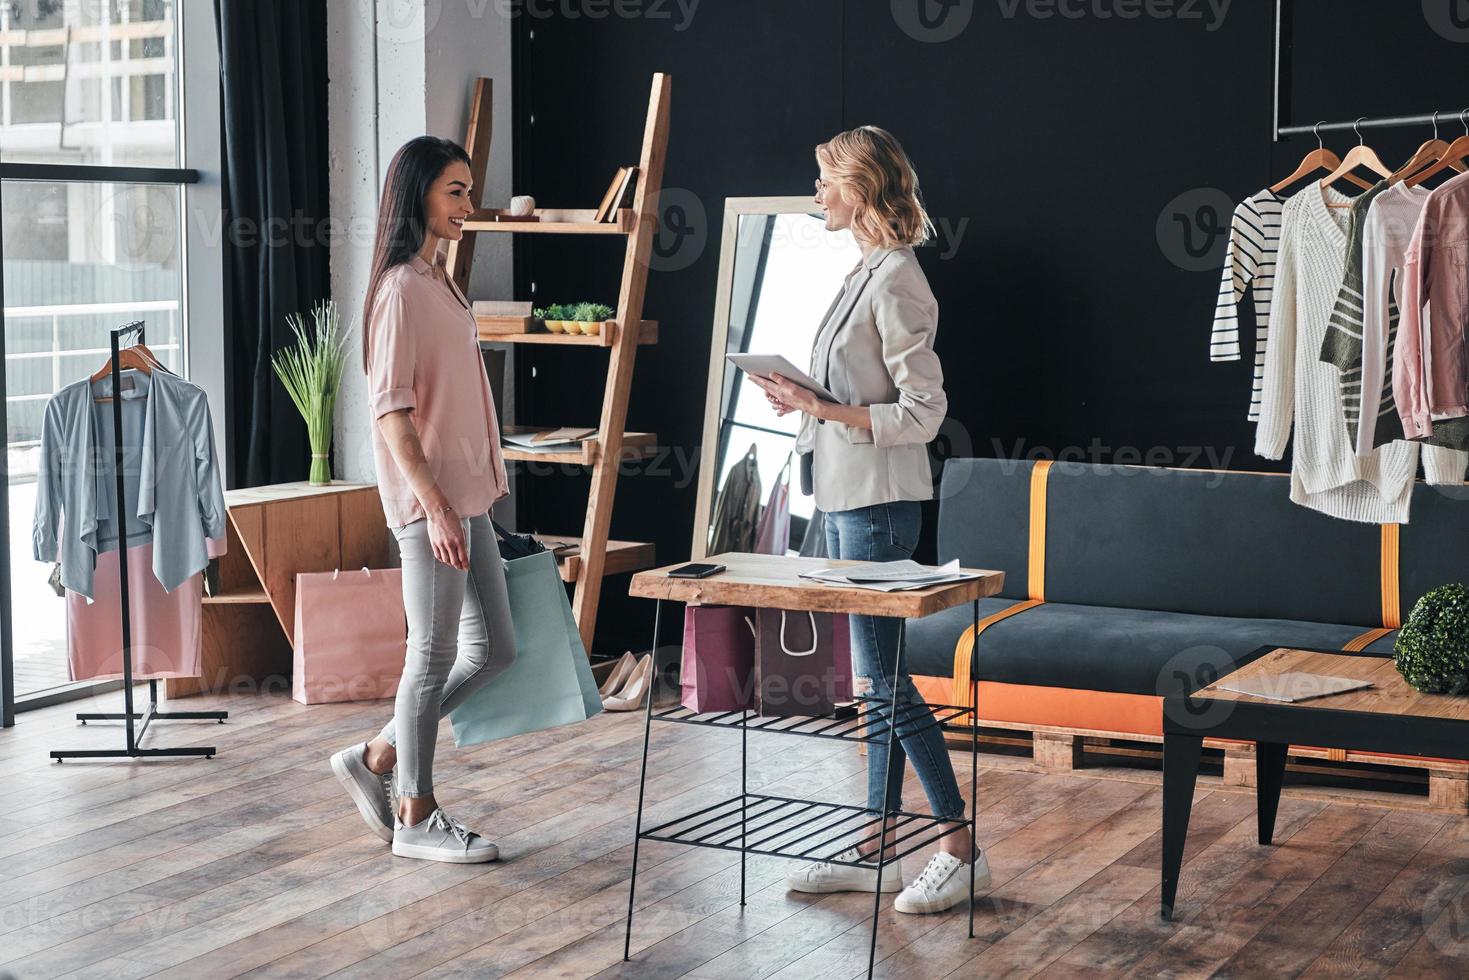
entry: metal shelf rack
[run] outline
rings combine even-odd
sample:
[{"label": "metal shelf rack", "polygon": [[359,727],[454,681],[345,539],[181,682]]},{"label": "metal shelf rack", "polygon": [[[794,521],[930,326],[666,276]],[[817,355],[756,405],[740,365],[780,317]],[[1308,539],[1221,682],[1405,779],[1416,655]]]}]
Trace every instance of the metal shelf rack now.
[{"label": "metal shelf rack", "polygon": [[[978,676],[972,659],[969,706],[898,704],[896,689],[890,700],[859,698],[857,711],[850,717],[777,716],[763,718],[745,710],[698,714],[682,707],[656,709],[659,650],[657,641],[664,599],[658,598],[654,614],[652,688],[648,693],[623,961],[630,960],[639,845],[648,840],[741,853],[740,906],[746,903],[746,858],[748,854],[860,867],[874,863],[837,859],[845,851],[870,845],[879,851],[875,868],[880,880],[886,865],[967,827],[973,836],[976,827],[978,738]],[[961,724],[967,716],[970,730],[971,788],[969,818],[956,820],[889,808],[885,787],[882,811],[887,821],[887,847],[876,848],[879,833],[868,830],[876,817],[867,807],[749,792],[748,781],[748,737],[750,732],[823,738],[885,746],[885,766],[890,768],[896,732],[909,736],[939,725]],[[741,739],[741,794],[647,828],[643,826],[644,796],[651,725],[655,721],[739,731]],[[873,976],[877,930],[884,892],[874,893],[867,977]],[[967,935],[973,938],[975,871],[971,861]],[[900,624],[895,672],[901,672],[903,628]],[[979,601],[972,600],[973,629],[978,630]],[[906,725],[926,710],[933,719]]]}]

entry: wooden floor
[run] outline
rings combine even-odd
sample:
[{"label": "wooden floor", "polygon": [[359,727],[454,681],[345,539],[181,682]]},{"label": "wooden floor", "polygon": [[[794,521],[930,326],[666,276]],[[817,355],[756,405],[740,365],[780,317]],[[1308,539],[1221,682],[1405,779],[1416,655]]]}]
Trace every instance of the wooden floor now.
[{"label": "wooden floor", "polygon": [[[445,725],[436,769],[441,801],[467,824],[499,841],[504,860],[481,866],[436,865],[395,858],[366,828],[328,771],[328,753],[370,734],[390,710],[386,704],[304,707],[279,695],[191,699],[228,708],[230,724],[159,723],[150,744],[218,744],[215,760],[52,764],[47,749],[120,742],[118,728],[75,727],[72,705],[23,714],[18,727],[0,733],[0,776],[8,804],[0,816],[0,977],[483,977],[854,978],[865,970],[871,896],[793,894],[781,885],[782,861],[750,859],[750,902],[738,906],[738,855],[653,843],[642,850],[631,964],[620,961],[642,732],[642,715],[602,715],[584,724],[462,751],[454,750]],[[879,939],[881,977],[998,976],[1469,976],[1469,819],[1288,795],[1282,802],[1276,848],[1256,846],[1252,797],[1203,782],[1198,794],[1175,924],[1157,920],[1160,793],[1153,776],[1127,780],[1031,772],[1022,761],[986,755],[980,779],[980,836],[995,876],[976,911],[976,939],[966,940],[962,913],[923,917],[884,912]],[[672,816],[739,791],[738,735],[676,725],[655,726],[647,791],[650,814]],[[864,794],[864,762],[848,744],[752,734],[750,789],[860,803]],[[923,799],[910,778],[909,805]]]}]

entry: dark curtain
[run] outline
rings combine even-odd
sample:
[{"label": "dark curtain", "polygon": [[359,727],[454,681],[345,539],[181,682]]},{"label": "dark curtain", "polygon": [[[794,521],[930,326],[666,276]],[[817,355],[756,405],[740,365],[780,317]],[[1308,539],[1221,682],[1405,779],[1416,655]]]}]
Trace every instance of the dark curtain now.
[{"label": "dark curtain", "polygon": [[327,169],[326,13],[324,0],[215,0],[222,86],[225,325],[230,342],[232,486],[252,486],[307,478],[309,451],[305,424],[269,366],[272,353],[293,340],[285,315],[299,312],[309,325],[311,305],[329,296],[329,248],[321,225],[328,218]]}]

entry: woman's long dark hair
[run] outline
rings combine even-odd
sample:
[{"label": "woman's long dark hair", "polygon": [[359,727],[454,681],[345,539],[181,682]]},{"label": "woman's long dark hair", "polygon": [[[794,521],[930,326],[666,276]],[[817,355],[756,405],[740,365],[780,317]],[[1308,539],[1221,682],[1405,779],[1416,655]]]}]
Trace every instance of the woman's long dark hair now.
[{"label": "woman's long dark hair", "polygon": [[379,206],[371,269],[363,310],[362,327],[363,367],[367,369],[369,357],[369,321],[377,292],[386,273],[396,266],[409,261],[422,248],[427,233],[424,200],[431,186],[449,164],[456,161],[469,165],[471,160],[463,148],[451,140],[425,135],[406,142],[394,155],[389,165]]}]

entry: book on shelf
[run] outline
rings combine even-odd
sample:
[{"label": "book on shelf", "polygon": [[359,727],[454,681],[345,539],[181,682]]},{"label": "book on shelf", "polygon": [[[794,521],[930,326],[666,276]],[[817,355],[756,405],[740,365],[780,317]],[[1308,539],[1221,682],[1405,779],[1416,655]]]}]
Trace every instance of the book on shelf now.
[{"label": "book on shelf", "polygon": [[603,196],[595,213],[594,221],[598,223],[605,222],[612,211],[626,180],[627,167],[619,167],[615,173]]},{"label": "book on shelf", "polygon": [[635,166],[625,167],[623,178],[611,207],[603,220],[610,222],[615,222],[618,211],[622,208],[631,206],[636,184],[639,168]]},{"label": "book on shelf", "polygon": [[502,442],[518,450],[537,452],[554,452],[572,450],[586,440],[595,437],[598,430],[594,427],[569,427],[543,428],[524,426],[506,426],[502,432]]},{"label": "book on shelf", "polygon": [[528,301],[510,301],[476,300],[472,304],[473,313],[478,316],[504,316],[519,317],[532,315],[532,303]]}]

